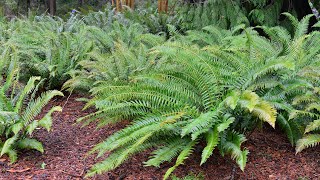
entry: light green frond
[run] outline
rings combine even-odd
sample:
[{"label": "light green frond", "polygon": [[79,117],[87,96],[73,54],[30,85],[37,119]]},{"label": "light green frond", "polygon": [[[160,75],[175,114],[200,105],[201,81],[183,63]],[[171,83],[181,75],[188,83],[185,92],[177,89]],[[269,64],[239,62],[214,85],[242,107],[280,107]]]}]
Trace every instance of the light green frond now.
[{"label": "light green frond", "polygon": [[253,108],[252,112],[262,120],[268,123],[274,128],[275,128],[275,124],[277,115],[277,112],[272,105],[265,101],[261,101]]},{"label": "light green frond", "polygon": [[310,135],[306,135],[302,138],[297,141],[296,148],[296,153],[298,153],[305,149],[309,147],[313,147],[319,144],[320,142],[320,134],[308,134]]},{"label": "light green frond", "polygon": [[227,97],[225,100],[226,105],[228,106],[233,110],[235,109],[237,105],[240,98],[240,93],[237,91],[232,91]]},{"label": "light green frond", "polygon": [[306,126],[304,134],[305,133],[307,133],[320,129],[320,120],[315,120],[313,121]]},{"label": "light green frond", "polygon": [[251,112],[252,112],[254,108],[259,102],[259,97],[256,93],[248,91],[244,91],[241,96],[239,102],[238,102],[241,106],[242,107],[247,109]]},{"label": "light green frond", "polygon": [[219,132],[217,127],[215,127],[211,130],[210,130],[206,133],[206,137],[207,145],[203,150],[202,152],[201,161],[200,165],[204,164],[210,156],[211,156],[214,149],[218,144],[219,142]]}]

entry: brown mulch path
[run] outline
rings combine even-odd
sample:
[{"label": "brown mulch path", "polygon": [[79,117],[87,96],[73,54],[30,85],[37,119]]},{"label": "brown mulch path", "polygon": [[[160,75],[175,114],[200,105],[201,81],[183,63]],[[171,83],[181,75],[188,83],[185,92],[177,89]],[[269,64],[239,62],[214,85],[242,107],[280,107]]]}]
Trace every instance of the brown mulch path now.
[{"label": "brown mulch path", "polygon": [[[20,154],[17,163],[10,165],[6,157],[0,157],[0,179],[30,179],[34,180],[51,179],[83,179],[86,172],[97,160],[92,156],[85,158],[88,151],[97,143],[101,141],[116,131],[124,127],[128,122],[113,125],[97,130],[93,124],[82,128],[80,125],[74,125],[76,119],[91,112],[81,110],[84,103],[76,101],[79,95],[72,95],[64,108],[63,112],[54,114],[53,127],[49,133],[42,129],[37,131],[34,136],[43,143],[45,150],[44,154],[34,151],[26,151]],[[314,148],[310,148],[295,156],[294,149],[288,142],[284,135],[277,131],[268,128],[267,130],[254,132],[244,146],[250,150],[248,162],[244,173],[239,169],[230,158],[222,158],[217,151],[210,158],[207,163],[200,167],[201,148],[195,150],[196,152],[186,161],[184,166],[179,167],[174,174],[180,177],[186,175],[191,172],[197,174],[201,172],[206,179],[214,180],[241,179],[320,179],[320,146]],[[105,180],[112,179],[160,179],[165,172],[172,164],[164,164],[161,168],[145,167],[141,164],[149,157],[149,153],[140,153],[115,170],[90,179],[101,179]],[[51,102],[50,106],[57,105],[64,106],[67,97]],[[44,169],[40,168],[42,163],[46,164]]]}]

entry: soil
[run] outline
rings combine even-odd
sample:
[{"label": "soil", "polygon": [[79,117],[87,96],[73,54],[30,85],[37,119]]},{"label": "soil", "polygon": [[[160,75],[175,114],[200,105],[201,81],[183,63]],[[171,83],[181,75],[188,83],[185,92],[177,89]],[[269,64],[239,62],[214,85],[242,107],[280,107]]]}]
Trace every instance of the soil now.
[{"label": "soil", "polygon": [[[97,159],[93,156],[87,156],[87,152],[96,144],[115,132],[126,126],[128,122],[111,125],[101,129],[96,129],[95,123],[82,128],[80,124],[75,124],[76,119],[94,111],[92,110],[81,111],[84,103],[75,100],[81,95],[73,95],[68,99],[66,97],[52,101],[49,106],[44,109],[44,113],[52,106],[60,105],[65,107],[63,112],[54,114],[52,131],[48,132],[42,129],[35,132],[34,137],[41,141],[45,148],[45,152],[42,154],[36,151],[26,151],[19,154],[19,158],[16,163],[11,165],[6,157],[1,157],[0,162],[0,179],[30,179],[34,180],[51,179],[82,179],[90,167],[101,159]],[[294,149],[289,143],[286,138],[281,132],[271,129],[267,129],[263,131],[255,131],[248,139],[244,146],[250,151],[246,168],[243,173],[229,157],[222,158],[216,150],[204,166],[200,166],[201,149],[196,149],[196,151],[190,158],[186,160],[185,164],[177,169],[174,173],[179,178],[191,173],[196,174],[201,173],[207,179],[213,180],[234,179],[320,179],[320,146],[308,149],[296,155]],[[144,167],[142,163],[150,156],[150,151],[135,156],[115,170],[92,178],[91,179],[111,180],[116,179],[152,179],[156,180],[161,178],[172,163],[168,163],[161,166],[161,168],[148,167]]]}]

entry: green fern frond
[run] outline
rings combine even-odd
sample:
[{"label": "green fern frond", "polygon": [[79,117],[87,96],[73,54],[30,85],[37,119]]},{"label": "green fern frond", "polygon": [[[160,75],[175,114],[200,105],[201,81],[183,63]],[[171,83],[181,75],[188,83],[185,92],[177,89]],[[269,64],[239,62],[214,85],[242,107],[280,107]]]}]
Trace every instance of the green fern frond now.
[{"label": "green fern frond", "polygon": [[218,121],[219,121],[218,117],[218,113],[220,112],[214,111],[209,111],[209,112],[201,114],[200,116],[194,119],[190,120],[190,122],[186,127],[182,128],[181,136],[183,137],[191,133],[194,133],[200,130],[213,124]]},{"label": "green fern frond", "polygon": [[294,130],[291,126],[291,125],[285,117],[281,114],[279,114],[276,123],[277,121],[277,123],[284,132],[286,133],[287,137],[292,145],[295,144],[296,140],[294,135],[295,131]]},{"label": "green fern frond", "polygon": [[28,106],[27,106],[25,111],[22,116],[23,119],[26,127],[32,120],[32,119],[38,115],[43,107],[55,96],[64,96],[62,95],[64,94],[59,91],[54,90],[52,91],[48,91],[40,95],[36,100],[29,102]]},{"label": "green fern frond", "polygon": [[313,15],[310,14],[306,16],[298,23],[298,25],[295,30],[294,39],[300,38],[302,36],[307,33],[310,19]]},{"label": "green fern frond", "polygon": [[21,149],[34,149],[42,153],[44,152],[44,147],[43,149],[42,143],[34,139],[24,138],[26,139],[22,139],[18,141],[17,140],[16,146]]},{"label": "green fern frond", "polygon": [[170,142],[167,143],[162,147],[152,152],[153,156],[147,161],[144,164],[147,166],[152,166],[159,167],[160,165],[161,164],[166,161],[170,162],[174,157],[176,157],[186,144],[189,140],[178,138],[174,139],[168,141]]},{"label": "green fern frond", "polygon": [[304,134],[305,133],[307,133],[320,129],[320,120],[315,120],[313,121],[306,126]]},{"label": "green fern frond", "polygon": [[[97,174],[101,174],[104,172],[110,171],[118,166],[122,163],[124,159],[117,159],[123,154],[127,151],[128,151],[127,148],[123,148],[112,153],[108,158],[101,162],[94,165],[89,171],[86,175],[85,177],[91,177]],[[149,143],[134,149],[134,151],[132,150],[131,149],[130,154],[137,153],[154,146],[154,144],[150,143]],[[129,148],[132,146],[128,147]],[[128,155],[127,153],[126,155]]]},{"label": "green fern frond", "polygon": [[3,154],[9,153],[11,149],[13,149],[12,145],[13,146],[14,145],[18,138],[18,135],[14,135],[13,137],[7,139],[4,143],[1,150],[0,156],[5,155]]},{"label": "green fern frond", "polygon": [[223,149],[222,151],[226,153],[231,154],[232,159],[234,159],[237,163],[243,172],[246,165],[247,160],[247,156],[249,152],[248,150],[241,150],[241,145],[246,139],[243,135],[233,132],[228,132],[226,135],[225,139],[223,138],[220,143],[221,143]]},{"label": "green fern frond", "polygon": [[210,156],[211,156],[214,149],[218,144],[219,142],[219,133],[218,128],[214,127],[214,129],[213,130],[209,130],[206,134],[206,136],[207,146],[203,149],[202,154],[201,162],[200,165],[204,164]]},{"label": "green fern frond", "polygon": [[320,135],[318,134],[308,134],[310,135],[306,135],[302,138],[297,141],[296,149],[296,153],[298,153],[305,149],[309,147],[313,147],[319,144],[320,142]]},{"label": "green fern frond", "polygon": [[192,152],[194,148],[194,147],[198,142],[196,141],[192,141],[188,143],[183,149],[177,158],[175,165],[167,170],[163,178],[164,180],[169,178],[171,174],[176,168],[182,164],[183,164],[184,160],[188,158]]},{"label": "green fern frond", "polygon": [[35,82],[40,80],[40,77],[34,77],[30,78],[27,84],[24,88],[22,92],[20,93],[18,101],[16,103],[14,111],[18,113],[21,110],[22,104],[26,97],[24,97],[32,92],[32,91],[35,87]]}]

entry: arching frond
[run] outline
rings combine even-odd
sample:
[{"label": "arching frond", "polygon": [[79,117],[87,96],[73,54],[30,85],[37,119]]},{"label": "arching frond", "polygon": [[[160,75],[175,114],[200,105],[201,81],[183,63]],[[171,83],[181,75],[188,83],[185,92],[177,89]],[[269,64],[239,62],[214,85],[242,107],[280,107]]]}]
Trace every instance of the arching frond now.
[{"label": "arching frond", "polygon": [[312,147],[313,147],[319,144],[320,142],[320,135],[318,134],[311,134],[307,135],[297,141],[296,149],[296,153],[298,153],[305,149],[305,148]]}]

